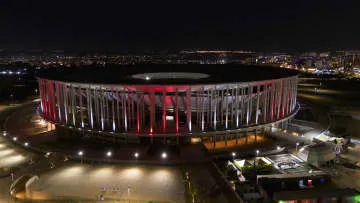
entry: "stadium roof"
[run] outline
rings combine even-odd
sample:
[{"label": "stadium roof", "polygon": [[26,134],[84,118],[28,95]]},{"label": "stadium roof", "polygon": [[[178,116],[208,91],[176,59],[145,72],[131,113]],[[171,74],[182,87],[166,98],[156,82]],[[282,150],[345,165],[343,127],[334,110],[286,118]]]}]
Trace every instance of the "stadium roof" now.
[{"label": "stadium roof", "polygon": [[68,82],[89,83],[96,84],[113,84],[136,85],[185,85],[208,84],[234,83],[241,82],[247,82],[277,79],[294,76],[298,74],[298,72],[293,70],[263,66],[238,65],[232,64],[228,64],[224,65],[220,64],[208,64],[204,65],[198,64],[143,64],[139,65],[108,65],[104,67],[91,67],[65,68],[49,69],[37,75],[41,78],[45,78],[50,80],[54,80]]}]

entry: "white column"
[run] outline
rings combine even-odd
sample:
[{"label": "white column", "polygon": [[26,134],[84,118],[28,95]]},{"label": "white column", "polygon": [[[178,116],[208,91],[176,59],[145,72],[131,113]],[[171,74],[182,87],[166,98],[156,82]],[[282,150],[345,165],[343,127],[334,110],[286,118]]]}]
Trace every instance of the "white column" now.
[{"label": "white column", "polygon": [[80,114],[81,123],[81,127],[84,128],[84,124],[83,111],[83,99],[82,90],[80,86],[78,88],[79,94],[78,92],[79,96],[79,100]]},{"label": "white column", "polygon": [[225,115],[225,128],[228,129],[228,122],[229,110],[228,108],[229,104],[228,106],[229,91],[230,90],[226,89],[225,96],[225,112],[226,110]]},{"label": "white column", "polygon": [[122,104],[123,108],[121,109],[123,109],[124,125],[125,132],[127,132],[128,128],[127,130],[128,126],[127,116],[126,101],[126,96],[124,91],[122,94]]},{"label": "white column", "polygon": [[115,90],[111,89],[111,96],[112,112],[112,126],[114,133],[116,130],[116,123],[115,118],[116,120],[115,113],[115,102],[114,91]]},{"label": "white column", "polygon": [[238,129],[239,125],[239,109],[240,107],[239,102],[240,100],[239,95],[239,91],[242,90],[238,88],[240,87],[236,86],[235,96],[236,100],[236,108],[235,106],[236,110],[236,126]]},{"label": "white column", "polygon": [[259,83],[257,86],[257,99],[256,104],[255,119],[255,123],[258,124],[259,110],[260,94],[260,89],[261,85]]}]

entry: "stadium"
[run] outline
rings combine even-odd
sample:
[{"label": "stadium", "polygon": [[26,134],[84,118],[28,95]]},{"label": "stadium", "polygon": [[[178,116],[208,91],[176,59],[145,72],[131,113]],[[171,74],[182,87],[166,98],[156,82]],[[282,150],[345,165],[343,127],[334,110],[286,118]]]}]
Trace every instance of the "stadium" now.
[{"label": "stadium", "polygon": [[101,139],[107,139],[128,142],[155,141],[192,142],[202,141],[215,142],[219,139],[235,139],[237,144],[238,138],[246,136],[251,132],[257,135],[263,134],[274,125],[285,125],[296,113],[298,109],[296,98],[298,77],[296,72],[289,70],[269,67],[241,65],[209,65],[187,64],[169,65],[144,64],[135,65],[104,67],[86,67],[73,69],[67,68],[59,70],[55,73],[50,71],[39,74],[38,78],[41,101],[41,113],[42,117],[56,126],[56,130],[64,137],[80,136],[91,136]]}]

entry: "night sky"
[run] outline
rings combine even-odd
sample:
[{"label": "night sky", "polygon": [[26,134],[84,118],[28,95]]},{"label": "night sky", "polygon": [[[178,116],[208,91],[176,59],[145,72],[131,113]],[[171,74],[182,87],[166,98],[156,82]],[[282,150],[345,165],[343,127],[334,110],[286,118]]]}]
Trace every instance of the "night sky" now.
[{"label": "night sky", "polygon": [[316,1],[305,0],[299,1],[261,1],[257,0],[239,1],[182,1],[175,0],[161,1],[152,0],[144,1],[111,1],[49,1],[7,1],[1,2],[0,11],[0,49],[60,49],[68,51],[97,52],[112,52],[154,50],[166,50],[175,51],[183,49],[200,48],[242,49],[258,51],[320,51],[344,49],[360,49],[360,11],[355,1],[338,0]]}]

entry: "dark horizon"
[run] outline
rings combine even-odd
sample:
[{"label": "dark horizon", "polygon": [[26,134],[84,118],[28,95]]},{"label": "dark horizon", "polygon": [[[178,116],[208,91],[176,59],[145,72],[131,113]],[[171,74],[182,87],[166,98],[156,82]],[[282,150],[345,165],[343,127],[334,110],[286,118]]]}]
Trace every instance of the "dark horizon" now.
[{"label": "dark horizon", "polygon": [[314,2],[309,0],[292,2],[282,0],[276,2],[272,1],[240,2],[231,3],[221,2],[214,3],[208,2],[168,2],[164,1],[152,2],[121,2],[113,3],[71,2],[64,1],[56,3],[43,1],[33,2],[17,2],[5,1],[0,9],[0,24],[2,28],[0,35],[0,49],[9,50],[28,50],[33,49],[56,50],[63,50],[67,52],[81,52],[92,53],[96,52],[115,53],[130,51],[163,50],[176,51],[195,48],[204,49],[223,49],[246,50],[261,52],[276,52],[331,51],[345,49],[360,49],[360,28],[356,26],[360,18],[354,1],[338,1]]}]

